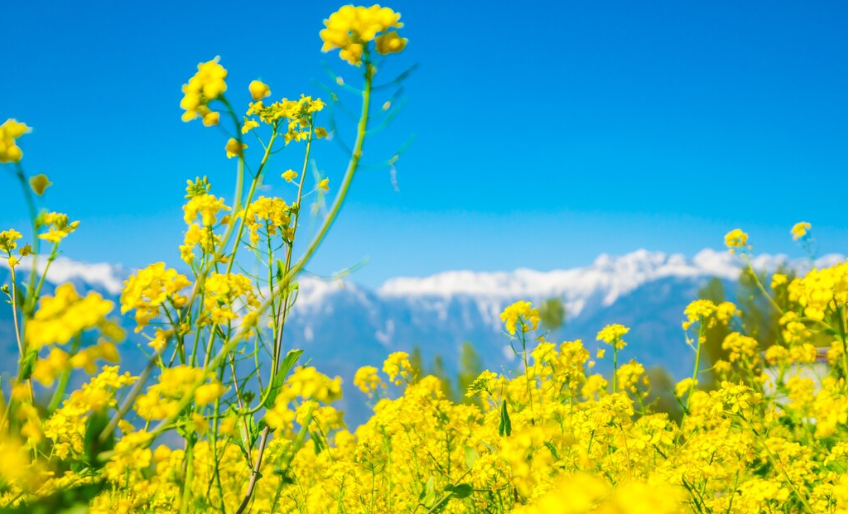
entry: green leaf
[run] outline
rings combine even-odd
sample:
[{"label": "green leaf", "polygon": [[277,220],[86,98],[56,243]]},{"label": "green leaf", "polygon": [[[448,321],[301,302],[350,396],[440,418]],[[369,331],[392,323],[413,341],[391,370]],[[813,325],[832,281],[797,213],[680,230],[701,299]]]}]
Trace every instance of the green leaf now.
[{"label": "green leaf", "polygon": [[458,484],[451,487],[452,497],[459,499],[467,498],[474,492],[473,487],[469,484]]},{"label": "green leaf", "polygon": [[499,436],[510,436],[512,431],[511,421],[507,409],[507,402],[504,400],[502,404],[499,427]]},{"label": "green leaf", "polygon": [[20,360],[21,380],[27,380],[31,377],[38,359],[38,352],[34,350],[29,350],[25,356]]},{"label": "green leaf", "polygon": [[[244,421],[240,420],[236,425],[236,432],[238,437],[234,439],[246,457],[248,456],[259,435],[260,431],[253,416],[254,415],[247,415],[243,416]],[[247,430],[245,430],[245,422],[247,425]]]},{"label": "green leaf", "polygon": [[276,261],[277,266],[276,277],[277,280],[280,281],[283,279],[284,273],[284,264],[282,260],[278,259]]},{"label": "green leaf", "polygon": [[318,433],[314,431],[310,431],[310,436],[313,442],[314,446],[314,450],[316,455],[321,453],[321,452],[326,446],[324,442],[324,438]]},{"label": "green leaf", "polygon": [[427,508],[431,508],[436,502],[436,495],[434,482],[434,478],[431,476],[425,485],[425,489],[422,493],[424,497],[420,500],[422,505]]},{"label": "green leaf", "polygon": [[289,372],[303,353],[303,350],[290,350],[284,360],[283,360],[273,381],[269,386],[270,390],[268,390],[266,399],[263,405],[266,409],[270,409],[274,406],[276,399]]},{"label": "green leaf", "polygon": [[555,447],[551,442],[544,442],[545,445],[549,450],[553,456],[556,462],[561,460],[560,454],[559,456],[558,452]]}]

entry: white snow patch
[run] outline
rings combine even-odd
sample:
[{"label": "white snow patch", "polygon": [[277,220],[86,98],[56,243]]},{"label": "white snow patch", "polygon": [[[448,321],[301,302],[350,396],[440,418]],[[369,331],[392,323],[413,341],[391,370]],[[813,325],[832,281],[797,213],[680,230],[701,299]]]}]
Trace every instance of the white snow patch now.
[{"label": "white snow patch", "polygon": [[[79,262],[63,256],[59,256],[51,263],[46,280],[51,283],[59,284],[74,280],[79,280],[92,285],[101,287],[113,295],[120,293],[123,288],[123,281],[120,277],[121,267],[106,263],[87,263]],[[29,271],[32,267],[32,257],[25,257],[16,267],[16,271]],[[43,273],[47,264],[47,256],[39,256],[37,263],[39,273]],[[8,268],[8,263],[6,259],[0,259],[0,266]]]}]

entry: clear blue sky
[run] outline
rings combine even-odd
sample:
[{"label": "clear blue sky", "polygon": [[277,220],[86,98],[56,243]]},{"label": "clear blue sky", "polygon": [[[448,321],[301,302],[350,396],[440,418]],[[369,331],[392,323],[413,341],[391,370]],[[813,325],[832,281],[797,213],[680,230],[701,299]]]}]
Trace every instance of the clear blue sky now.
[{"label": "clear blue sky", "polygon": [[[404,88],[408,104],[390,130],[376,135],[365,157],[378,163],[413,134],[416,142],[398,163],[399,192],[393,189],[387,168],[363,169],[354,184],[350,201],[312,269],[324,274],[371,257],[355,279],[373,286],[396,275],[422,275],[449,269],[507,270],[522,267],[548,269],[589,264],[599,252],[622,253],[640,248],[692,254],[705,247],[720,247],[725,231],[740,226],[751,232],[757,251],[801,254],[787,233],[793,222],[812,221],[821,252],[848,251],[848,34],[848,8],[844,2],[485,2],[397,1],[388,5],[401,12],[410,46],[383,71],[388,75],[414,63],[422,65]],[[183,226],[180,205],[186,178],[208,174],[218,194],[230,196],[235,164],[223,156],[223,134],[180,119],[180,88],[201,61],[219,55],[230,72],[228,97],[246,107],[248,82],[258,76],[270,84],[275,97],[323,94],[311,79],[328,80],[321,62],[350,78],[351,73],[335,54],[321,54],[318,34],[323,19],[341,4],[330,2],[252,2],[239,9],[234,2],[75,2],[9,2],[0,21],[5,48],[0,74],[0,121],[12,116],[36,128],[22,141],[28,173],[47,172],[55,183],[46,205],[83,222],[64,252],[80,260],[120,262],[133,268],[160,260],[176,265]],[[23,205],[10,173],[1,170],[0,229],[12,224],[23,228]],[[341,177],[339,149],[330,142],[320,149],[317,163],[337,185]],[[283,153],[270,172],[274,178],[300,159]],[[272,195],[285,191],[276,180]]]}]

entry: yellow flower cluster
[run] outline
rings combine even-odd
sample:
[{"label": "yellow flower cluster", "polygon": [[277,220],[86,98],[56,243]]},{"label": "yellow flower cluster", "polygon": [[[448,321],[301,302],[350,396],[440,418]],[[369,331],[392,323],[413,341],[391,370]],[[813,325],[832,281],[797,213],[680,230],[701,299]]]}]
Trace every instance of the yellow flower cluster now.
[{"label": "yellow flower cluster", "polygon": [[250,232],[250,239],[253,246],[257,245],[260,239],[260,230],[264,230],[265,235],[269,238],[279,233],[290,244],[294,233],[289,226],[291,219],[291,207],[281,198],[269,198],[262,196],[254,201],[245,211],[245,222]]},{"label": "yellow flower cluster", "polygon": [[758,341],[752,337],[746,336],[736,332],[732,332],[722,341],[722,349],[728,352],[730,364],[739,361],[743,361],[750,367],[759,363],[759,356],[760,346]]},{"label": "yellow flower cluster", "polygon": [[640,383],[647,388],[650,383],[646,375],[643,365],[632,359],[630,362],[622,365],[616,370],[617,380],[618,387],[622,390],[628,390],[635,394],[638,393],[637,387]]},{"label": "yellow flower cluster", "polygon": [[506,332],[514,336],[519,329],[523,333],[536,329],[540,318],[538,310],[532,307],[532,303],[525,301],[518,301],[506,307],[500,315],[500,319],[505,325]]},{"label": "yellow flower cluster", "polygon": [[328,405],[342,397],[341,382],[341,377],[331,378],[319,372],[313,367],[298,367],[286,381],[272,408],[266,413],[264,418],[270,427],[285,432],[293,432],[292,423],[307,425],[314,420],[326,430],[341,427],[343,422],[338,412]]},{"label": "yellow flower cluster", "polygon": [[202,251],[207,254],[212,254],[220,243],[220,236],[214,233],[211,226],[202,227],[196,223],[193,222],[188,225],[188,229],[184,235],[184,244],[179,246],[181,259],[188,264],[191,265],[195,258],[193,251],[199,245]]},{"label": "yellow flower cluster", "polygon": [[182,117],[183,121],[190,121],[198,117],[202,118],[204,125],[209,126],[217,125],[221,114],[208,108],[209,103],[221,97],[227,88],[226,82],[227,72],[218,62],[218,57],[210,61],[198,64],[198,72],[182,88],[184,95],[179,106],[185,111]]},{"label": "yellow flower cluster", "polygon": [[208,194],[193,196],[183,208],[184,212],[184,219],[187,224],[191,224],[200,216],[203,226],[208,227],[214,226],[217,222],[217,214],[221,211],[226,211],[231,210],[225,204],[223,198],[216,198],[214,195]]},{"label": "yellow flower cluster", "polygon": [[173,269],[166,269],[164,263],[160,262],[149,266],[132,275],[125,281],[120,300],[122,314],[135,310],[135,318],[137,325],[136,332],[140,331],[159,315],[162,308],[168,304],[176,308],[182,307],[189,300],[179,292],[192,284],[184,275],[178,273]]},{"label": "yellow flower cluster", "polygon": [[203,302],[213,323],[225,324],[239,317],[239,310],[244,309],[258,308],[259,304],[252,282],[246,277],[239,274],[228,274],[212,273],[207,279],[205,285],[206,295]]},{"label": "yellow flower cluster", "polygon": [[596,339],[610,345],[619,350],[625,347],[626,343],[621,338],[631,330],[629,328],[619,324],[613,324],[605,327],[598,333]]},{"label": "yellow flower cluster", "polygon": [[17,241],[23,237],[21,233],[13,229],[11,229],[4,231],[0,231],[0,250],[7,253],[8,256],[11,256],[12,251],[17,248]]},{"label": "yellow flower cluster", "polygon": [[52,212],[43,214],[39,217],[38,224],[42,227],[48,227],[48,232],[39,235],[38,238],[57,244],[75,230],[79,225],[79,221],[75,221],[71,222],[66,214]]},{"label": "yellow flower cluster", "polygon": [[409,360],[409,355],[405,352],[394,352],[388,356],[384,363],[383,370],[386,374],[390,382],[394,382],[396,385],[400,385],[405,381],[409,381],[413,375],[413,369]]},{"label": "yellow flower cluster", "polygon": [[23,155],[22,151],[15,141],[30,130],[28,126],[13,119],[7,119],[0,127],[0,163],[17,163],[22,159]]},{"label": "yellow flower cluster", "polygon": [[751,248],[748,245],[748,234],[739,229],[735,229],[725,234],[725,244],[731,253],[735,253],[739,248],[743,251]]},{"label": "yellow flower cluster", "polygon": [[377,368],[372,366],[365,366],[358,369],[353,380],[353,384],[363,392],[370,394],[381,386],[385,386],[379,377]]},{"label": "yellow flower cluster", "polygon": [[696,323],[700,322],[704,328],[710,328],[719,324],[726,325],[731,319],[735,315],[739,312],[735,305],[730,302],[723,302],[717,305],[713,302],[709,300],[695,300],[688,305],[684,312],[687,319],[682,325],[683,329],[687,330]]},{"label": "yellow flower cluster", "polygon": [[203,369],[181,365],[164,369],[160,375],[158,383],[148,387],[145,393],[139,396],[135,403],[134,408],[140,417],[146,420],[164,419],[176,415],[180,409],[180,400],[189,395],[193,395],[196,405],[202,406],[214,401],[225,392],[225,387],[217,380],[204,380],[205,375]]},{"label": "yellow flower cluster", "polygon": [[805,316],[820,321],[824,319],[826,314],[835,312],[840,309],[844,310],[848,300],[848,261],[822,270],[814,269],[802,278],[795,279],[789,285],[790,300],[798,302],[802,306]]},{"label": "yellow flower cluster", "polygon": [[352,65],[359,66],[366,51],[368,43],[375,39],[376,48],[379,53],[384,54],[401,52],[405,48],[407,40],[391,29],[401,28],[400,15],[389,8],[376,5],[369,7],[360,6],[356,7],[348,5],[341,8],[324,21],[325,28],[320,32],[320,36],[324,43],[322,51],[326,52],[336,48],[340,48],[340,57]]},{"label": "yellow flower cluster", "polygon": [[118,363],[120,358],[117,350],[113,342],[104,341],[96,345],[78,351],[72,355],[59,348],[53,348],[46,357],[38,360],[33,371],[32,378],[46,387],[51,386],[59,376],[73,369],[81,369],[90,374],[96,371],[96,361],[101,359],[111,363]]},{"label": "yellow flower cluster", "polygon": [[[276,126],[284,121],[286,130],[283,134],[286,144],[293,141],[298,142],[307,140],[312,135],[319,139],[327,136],[327,130],[321,127],[314,127],[314,115],[322,110],[326,105],[320,98],[314,99],[310,96],[301,95],[300,100],[289,100],[284,97],[281,101],[266,105],[258,99],[250,104],[246,116],[255,116],[263,123]],[[245,122],[242,128],[242,133],[246,133],[259,126],[259,122],[252,118],[245,117]]]},{"label": "yellow flower cluster", "polygon": [[806,222],[799,222],[792,227],[791,232],[794,240],[798,240],[804,238],[812,227],[810,223]]},{"label": "yellow flower cluster", "polygon": [[54,441],[53,450],[59,458],[65,459],[71,456],[80,456],[84,450],[86,423],[91,413],[105,410],[116,405],[116,392],[122,387],[133,384],[137,379],[128,373],[120,374],[118,367],[104,366],[101,373],[94,377],[80,389],[73,392],[53,414],[45,420],[43,428],[45,436]]},{"label": "yellow flower cluster", "polygon": [[57,287],[54,296],[46,296],[41,299],[39,306],[25,333],[27,344],[36,349],[51,344],[65,344],[84,331],[99,327],[104,328],[108,331],[114,332],[106,318],[114,306],[113,302],[106,300],[97,292],[89,292],[85,297],[81,297],[76,291],[73,285],[69,283]]}]

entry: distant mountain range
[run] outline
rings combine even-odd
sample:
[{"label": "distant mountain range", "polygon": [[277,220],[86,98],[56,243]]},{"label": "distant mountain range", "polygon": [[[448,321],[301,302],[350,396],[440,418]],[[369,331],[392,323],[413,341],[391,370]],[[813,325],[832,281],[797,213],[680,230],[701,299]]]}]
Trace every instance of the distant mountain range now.
[{"label": "distant mountain range", "polygon": [[[552,297],[562,298],[568,312],[566,325],[549,338],[557,341],[583,339],[589,348],[596,348],[595,333],[609,323],[620,323],[631,327],[622,359],[637,359],[648,367],[660,364],[678,378],[690,372],[694,356],[685,344],[680,325],[685,307],[712,276],[725,281],[730,300],[735,297],[736,282],[742,265],[741,260],[725,251],[704,250],[690,259],[680,255],[641,250],[617,257],[602,254],[588,267],[543,272],[525,269],[508,272],[451,271],[421,278],[393,278],[374,291],[349,282],[328,282],[308,277],[301,279],[298,301],[286,328],[285,348],[302,348],[314,365],[324,373],[342,376],[346,386],[345,406],[360,420],[365,396],[350,386],[357,367],[370,364],[380,367],[387,353],[420,347],[426,362],[441,354],[449,373],[455,372],[462,342],[471,341],[489,370],[508,370],[515,365],[498,315],[505,305],[517,300],[529,300],[537,303]],[[60,256],[51,267],[49,279],[57,283],[74,282],[80,290],[95,290],[116,301],[129,270],[108,264],[84,264]],[[15,368],[18,356],[12,330],[9,305],[0,306],[0,372],[7,373]],[[813,267],[828,266],[845,259],[839,255],[829,255],[816,260],[791,260],[784,256],[760,255],[753,259],[754,268],[771,271],[782,264],[802,272]],[[145,361],[136,347],[144,342],[133,334],[124,346],[126,368],[137,372]],[[8,282],[8,271],[0,260],[0,283]],[[132,328],[131,320],[125,319],[125,326]]]}]

